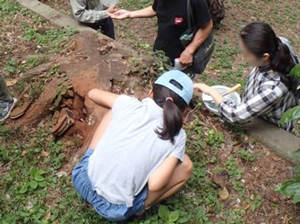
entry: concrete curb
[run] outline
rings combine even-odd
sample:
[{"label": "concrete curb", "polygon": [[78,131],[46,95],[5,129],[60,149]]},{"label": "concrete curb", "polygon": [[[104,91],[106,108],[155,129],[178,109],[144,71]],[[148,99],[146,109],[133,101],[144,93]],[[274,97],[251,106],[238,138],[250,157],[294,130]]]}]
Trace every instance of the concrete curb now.
[{"label": "concrete curb", "polygon": [[[246,125],[247,130],[247,134],[251,137],[259,141],[268,147],[272,151],[289,161],[295,164],[300,164],[300,152],[298,152],[300,149],[300,138],[297,137],[289,133],[279,129],[279,128],[264,121],[259,119],[257,119],[252,122]],[[96,31],[88,27],[82,25],[73,19],[68,16],[63,14],[40,2],[36,0],[17,0],[21,5],[45,18],[54,24],[60,27],[71,28],[75,28],[81,31],[88,31],[96,33]],[[126,49],[131,52],[135,56],[135,51],[130,48],[116,42],[115,43],[116,45]],[[104,37],[109,38],[99,33],[97,35]]]},{"label": "concrete curb", "polygon": [[293,163],[293,164],[300,165],[300,138],[290,133],[280,129],[274,125],[271,124],[261,119],[255,119],[250,124],[246,124],[247,132],[246,132],[248,136],[253,138],[259,141],[269,148],[269,150],[274,152],[283,158]]},{"label": "concrete curb", "polygon": [[93,29],[80,24],[75,20],[66,15],[55,10],[47,5],[42,3],[37,0],[17,0],[18,3],[24,7],[38,14],[48,20],[52,23],[60,27],[69,28],[75,28],[79,30],[79,31],[83,31],[98,32]]}]

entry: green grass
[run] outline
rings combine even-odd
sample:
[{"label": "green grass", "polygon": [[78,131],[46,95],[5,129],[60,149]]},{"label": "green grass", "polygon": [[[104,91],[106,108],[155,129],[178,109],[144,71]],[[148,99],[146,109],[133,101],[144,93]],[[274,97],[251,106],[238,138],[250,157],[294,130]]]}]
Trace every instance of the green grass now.
[{"label": "green grass", "polygon": [[[23,8],[13,1],[5,0],[0,0],[1,11],[0,14],[0,43],[1,66],[4,72],[11,76],[26,72],[27,70],[47,61],[46,56],[52,54],[60,52],[62,48],[68,46],[69,37],[78,31],[74,29],[60,29],[53,26],[47,21]],[[19,52],[26,53],[25,57],[20,58]],[[12,35],[12,40],[8,41],[8,35]],[[32,49],[27,51],[26,49]]]},{"label": "green grass", "polygon": [[0,156],[3,172],[0,182],[1,195],[0,199],[1,209],[0,215],[1,223],[90,223],[91,219],[95,222],[100,220],[82,201],[77,198],[76,194],[71,185],[69,176],[56,177],[66,159],[64,152],[66,146],[59,142],[54,141],[48,130],[39,129],[31,135],[26,135],[26,133],[12,132],[1,126],[1,137]]},{"label": "green grass", "polygon": [[[58,177],[59,171],[64,170],[62,165],[71,161],[65,153],[66,149],[74,147],[74,143],[68,142],[64,144],[53,139],[47,124],[45,128],[38,128],[30,135],[12,130],[12,132],[2,125],[0,133],[1,138],[0,155],[0,160],[2,164],[2,177],[0,180],[0,190],[1,194],[0,201],[1,207],[0,218],[3,223],[106,223],[82,200],[77,195],[71,184],[70,176],[66,176]],[[164,203],[171,212],[179,213],[175,223],[198,223],[213,223],[209,221],[214,214],[205,214],[206,209],[228,216],[230,212],[229,220],[240,220],[240,214],[243,214],[242,210],[233,211],[223,210],[223,205],[220,201],[217,191],[217,185],[207,178],[207,167],[216,162],[216,157],[210,154],[210,150],[221,143],[222,139],[222,134],[213,131],[209,129],[200,128],[197,117],[195,122],[187,127],[188,135],[191,136],[197,134],[196,139],[190,139],[187,146],[188,152],[195,164],[194,175],[182,192],[171,198]],[[233,189],[242,194],[244,191],[244,186],[239,182],[242,175],[242,171],[238,169],[234,157],[230,157],[223,165],[228,170],[233,182]],[[169,216],[161,214],[156,214],[148,216],[145,222],[137,221],[132,223],[165,223]],[[204,130],[210,133],[208,138],[199,137],[204,135]],[[212,144],[212,148],[207,146]],[[235,200],[233,196],[230,200]],[[215,222],[220,224],[225,222]]]}]

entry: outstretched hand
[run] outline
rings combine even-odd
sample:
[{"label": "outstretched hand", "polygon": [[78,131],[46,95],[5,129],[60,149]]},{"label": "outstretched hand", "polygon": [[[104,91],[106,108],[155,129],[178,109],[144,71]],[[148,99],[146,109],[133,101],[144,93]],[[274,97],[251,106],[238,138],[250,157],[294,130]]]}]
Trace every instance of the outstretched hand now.
[{"label": "outstretched hand", "polygon": [[194,84],[194,89],[197,89],[202,92],[206,94],[211,95],[211,90],[213,89],[209,86],[205,84],[201,83],[198,83]]},{"label": "outstretched hand", "polygon": [[129,11],[122,9],[120,10],[118,10],[111,15],[109,16],[113,19],[121,20],[125,19],[130,18],[130,11]]},{"label": "outstretched hand", "polygon": [[200,90],[201,92],[211,96],[212,97],[214,101],[217,106],[223,101],[223,97],[218,91],[211,87],[205,84],[201,83],[196,83],[195,85],[194,83],[194,88]]}]

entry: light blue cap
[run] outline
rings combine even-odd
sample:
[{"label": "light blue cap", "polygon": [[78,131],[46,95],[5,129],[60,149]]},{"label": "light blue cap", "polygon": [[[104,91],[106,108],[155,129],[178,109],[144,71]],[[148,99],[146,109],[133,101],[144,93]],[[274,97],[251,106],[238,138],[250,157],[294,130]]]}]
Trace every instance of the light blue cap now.
[{"label": "light blue cap", "polygon": [[[189,104],[192,98],[193,94],[193,83],[191,79],[184,73],[178,70],[174,70],[166,72],[158,78],[155,82],[155,84],[161,85],[169,89],[177,94],[188,104]],[[183,87],[182,90],[175,86],[170,81],[174,80]]]}]

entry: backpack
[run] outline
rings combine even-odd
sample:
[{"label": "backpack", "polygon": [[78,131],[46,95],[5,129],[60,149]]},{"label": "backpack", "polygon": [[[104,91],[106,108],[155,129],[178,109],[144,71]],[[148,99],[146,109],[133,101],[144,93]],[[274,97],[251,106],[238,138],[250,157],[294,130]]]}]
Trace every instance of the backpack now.
[{"label": "backpack", "polygon": [[214,25],[214,27],[219,27],[221,22],[225,17],[225,8],[224,1],[226,0],[206,0],[207,2],[208,7],[210,11]]}]

